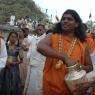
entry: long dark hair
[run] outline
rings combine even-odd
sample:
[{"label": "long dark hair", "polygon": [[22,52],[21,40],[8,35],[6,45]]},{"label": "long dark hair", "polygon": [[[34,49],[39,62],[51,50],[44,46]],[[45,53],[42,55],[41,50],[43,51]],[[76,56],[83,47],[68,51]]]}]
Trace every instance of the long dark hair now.
[{"label": "long dark hair", "polygon": [[86,37],[86,32],[84,30],[83,24],[81,19],[79,15],[75,10],[69,9],[67,10],[66,10],[63,14],[60,22],[56,24],[56,25],[54,29],[54,33],[63,33],[65,31],[63,30],[62,30],[61,26],[61,22],[63,18],[64,13],[65,14],[69,14],[73,16],[72,17],[76,20],[75,21],[79,23],[79,25],[76,29],[75,27],[74,35],[78,38],[79,38],[81,42],[84,42]]},{"label": "long dark hair", "polygon": [[18,33],[14,31],[10,32],[7,38],[6,42],[6,46],[8,49],[8,43],[11,35],[14,34],[16,35],[17,39],[17,45],[19,48],[19,44]]}]

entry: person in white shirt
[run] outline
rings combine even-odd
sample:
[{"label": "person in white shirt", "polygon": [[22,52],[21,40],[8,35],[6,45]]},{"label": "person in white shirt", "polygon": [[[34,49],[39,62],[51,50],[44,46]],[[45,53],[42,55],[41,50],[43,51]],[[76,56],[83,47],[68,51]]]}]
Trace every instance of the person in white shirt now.
[{"label": "person in white shirt", "polygon": [[38,24],[36,31],[36,35],[34,35],[32,41],[30,45],[29,50],[27,54],[27,56],[29,60],[28,70],[27,75],[25,86],[24,91],[24,95],[42,95],[42,85],[43,71],[45,61],[45,57],[38,52],[37,50],[37,46],[38,42],[46,36],[45,31],[44,25],[42,24]]},{"label": "person in white shirt", "polygon": [[7,58],[7,52],[5,42],[1,35],[0,36],[0,71],[5,67]]}]

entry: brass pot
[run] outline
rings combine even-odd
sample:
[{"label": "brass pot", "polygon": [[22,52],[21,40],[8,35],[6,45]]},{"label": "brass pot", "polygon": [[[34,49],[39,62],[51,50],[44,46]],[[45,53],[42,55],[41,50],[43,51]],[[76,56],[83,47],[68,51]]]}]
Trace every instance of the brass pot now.
[{"label": "brass pot", "polygon": [[65,81],[72,94],[74,95],[74,94],[73,90],[76,89],[76,86],[81,83],[85,80],[87,80],[86,75],[86,71],[81,69],[79,64],[77,62],[75,65],[68,67],[67,67],[69,72],[67,73],[65,77]]},{"label": "brass pot", "polygon": [[7,63],[12,63],[13,61],[13,57],[12,56],[8,56],[7,61]]}]

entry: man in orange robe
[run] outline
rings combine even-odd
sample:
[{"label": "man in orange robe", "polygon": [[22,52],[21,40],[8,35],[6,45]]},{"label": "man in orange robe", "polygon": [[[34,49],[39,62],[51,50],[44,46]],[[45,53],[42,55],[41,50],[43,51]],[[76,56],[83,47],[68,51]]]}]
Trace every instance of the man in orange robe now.
[{"label": "man in orange robe", "polygon": [[[63,15],[60,23],[58,23],[53,33],[47,36],[42,40],[39,42],[38,47],[38,51],[44,55],[47,56],[45,65],[44,69],[43,84],[43,95],[72,95],[69,90],[66,84],[64,79],[66,74],[67,74],[68,70],[67,70],[66,66],[70,66],[74,65],[78,60],[82,65],[83,63],[82,68],[87,71],[85,72],[90,72],[93,68],[91,62],[91,61],[88,50],[86,48],[83,43],[84,43],[86,37],[85,36],[83,33],[85,31],[82,31],[82,20],[81,22],[80,18],[77,13],[73,10],[67,10]],[[68,55],[68,51],[73,47],[71,47],[73,38],[75,38],[77,39],[75,45],[74,45],[70,55]],[[79,90],[77,95],[86,95],[87,89],[81,89],[81,91]],[[56,64],[58,64],[59,60],[62,60],[63,62],[63,63],[58,70],[56,67]],[[61,42],[60,40],[61,37]],[[60,50],[61,48],[61,52]]]},{"label": "man in orange robe", "polygon": [[[43,95],[71,95],[71,94],[64,80],[64,78],[67,72],[66,65],[63,65],[61,69],[57,70],[55,69],[55,65],[58,61],[58,59],[54,58],[55,59],[48,57],[47,58],[44,71],[44,75],[43,90],[44,90]],[[83,50],[85,50],[83,46],[80,42],[81,41],[77,41],[76,45],[75,46],[74,50],[71,55],[71,59],[73,60],[77,60],[75,61],[79,60],[80,62],[81,63],[85,65],[84,62],[84,55],[85,51]],[[68,37],[65,38],[64,36],[64,41],[63,41],[65,46],[63,46],[63,52],[66,53],[67,53],[69,47],[71,43],[71,39]],[[52,36],[52,44],[53,42],[52,47],[57,50],[58,50],[58,39],[59,35],[55,34],[53,35]]]}]

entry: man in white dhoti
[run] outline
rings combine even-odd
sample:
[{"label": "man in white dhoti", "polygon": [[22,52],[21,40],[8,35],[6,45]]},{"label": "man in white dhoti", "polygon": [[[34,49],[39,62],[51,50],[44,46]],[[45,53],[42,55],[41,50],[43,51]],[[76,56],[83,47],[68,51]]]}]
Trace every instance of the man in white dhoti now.
[{"label": "man in white dhoti", "polygon": [[44,25],[40,24],[38,24],[36,31],[36,35],[34,35],[31,43],[29,49],[27,56],[28,57],[30,61],[29,60],[28,70],[26,82],[25,84],[24,95],[42,95],[42,85],[43,71],[45,61],[45,57],[38,52],[37,49],[37,45],[39,41],[45,37],[45,33],[43,32],[45,32]]}]

